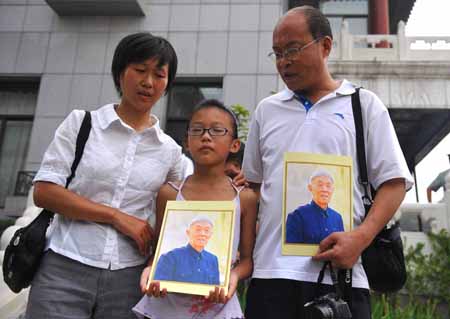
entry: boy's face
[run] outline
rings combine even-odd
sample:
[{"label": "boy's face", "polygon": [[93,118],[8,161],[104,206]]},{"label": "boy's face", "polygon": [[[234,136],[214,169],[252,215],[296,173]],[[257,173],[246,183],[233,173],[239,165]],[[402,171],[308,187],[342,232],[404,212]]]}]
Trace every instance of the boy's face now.
[{"label": "boy's face", "polygon": [[168,83],[168,65],[159,66],[159,60],[155,58],[151,58],[139,63],[129,64],[120,76],[120,85],[122,93],[122,100],[121,104],[138,112],[149,112],[153,106],[161,97],[164,93]]},{"label": "boy's face", "polygon": [[224,128],[228,130],[224,136],[213,136],[206,130],[202,135],[196,136],[188,135],[187,143],[187,147],[195,163],[195,164],[206,165],[223,164],[228,156],[229,152],[236,152],[240,149],[240,144],[239,140],[233,138],[233,129],[232,120],[227,112],[215,107],[209,107],[198,110],[193,116],[189,124],[190,128],[208,129],[209,128]]}]

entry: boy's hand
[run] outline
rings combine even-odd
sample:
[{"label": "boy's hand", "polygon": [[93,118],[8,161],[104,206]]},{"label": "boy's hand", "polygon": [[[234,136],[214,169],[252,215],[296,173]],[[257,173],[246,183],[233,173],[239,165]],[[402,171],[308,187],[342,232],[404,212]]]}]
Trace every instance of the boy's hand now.
[{"label": "boy's hand", "polygon": [[147,285],[148,285],[148,281],[150,274],[151,270],[151,266],[148,266],[143,269],[140,279],[140,285],[141,291],[142,293],[146,293],[148,288]]},{"label": "boy's hand", "polygon": [[159,281],[149,282],[149,278],[151,270],[151,266],[146,266],[148,267],[145,267],[141,275],[140,283],[141,291],[151,297],[165,297],[167,294],[167,289],[160,290],[160,285]]},{"label": "boy's hand", "polygon": [[146,293],[148,296],[157,298],[162,297],[166,297],[167,295],[167,289],[165,288],[161,290],[160,287],[160,283],[157,281],[152,281],[149,286],[148,291],[147,289]]},{"label": "boy's hand", "polygon": [[207,297],[208,301],[215,303],[225,303],[228,301],[223,288],[219,288],[217,285],[214,290],[211,290],[209,296]]},{"label": "boy's hand", "polygon": [[230,279],[228,293],[226,297],[226,302],[231,299],[237,288],[239,280],[239,277],[236,271],[232,270],[231,269],[230,275]]}]

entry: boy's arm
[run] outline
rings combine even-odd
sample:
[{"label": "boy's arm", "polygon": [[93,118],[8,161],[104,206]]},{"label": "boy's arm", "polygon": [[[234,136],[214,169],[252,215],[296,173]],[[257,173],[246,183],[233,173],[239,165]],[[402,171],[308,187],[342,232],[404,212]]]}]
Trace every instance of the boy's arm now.
[{"label": "boy's arm", "polygon": [[252,275],[253,267],[253,262],[252,257],[255,240],[257,207],[257,201],[258,197],[256,193],[250,189],[246,188],[240,192],[241,212],[241,220],[240,239],[239,247],[240,257],[239,263],[237,265],[232,271],[230,278],[230,288],[228,292],[227,299],[231,298],[235,291],[239,280],[247,278]]},{"label": "boy's arm", "polygon": [[168,184],[164,184],[158,192],[156,199],[156,216],[155,233],[153,247],[156,248],[160,233],[164,216],[167,201],[171,200],[175,200],[177,195],[177,191],[173,187]]},{"label": "boy's arm", "polygon": [[157,195],[156,202],[156,217],[155,234],[152,245],[153,249],[153,255],[149,258],[148,265],[143,271],[141,275],[141,280],[140,284],[142,292],[146,292],[148,288],[148,278],[150,274],[150,269],[153,263],[154,255],[157,245],[161,228],[165,210],[166,204],[168,200],[175,200],[176,198],[177,192],[174,188],[167,184],[164,184],[160,189]]},{"label": "boy's arm", "polygon": [[260,193],[261,183],[248,182],[249,185],[248,186],[255,194],[257,197],[257,201],[258,201],[260,197]]}]

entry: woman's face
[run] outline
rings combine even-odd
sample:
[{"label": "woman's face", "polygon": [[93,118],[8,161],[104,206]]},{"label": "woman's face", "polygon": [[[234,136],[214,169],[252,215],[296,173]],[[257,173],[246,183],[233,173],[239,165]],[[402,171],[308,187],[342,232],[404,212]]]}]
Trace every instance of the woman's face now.
[{"label": "woman's face", "polygon": [[148,113],[156,102],[159,100],[164,93],[168,83],[168,73],[169,69],[167,64],[160,66],[157,58],[151,58],[139,63],[129,64],[123,72],[120,78],[120,85],[122,93],[122,100],[121,104],[126,108],[128,108],[138,112]]}]

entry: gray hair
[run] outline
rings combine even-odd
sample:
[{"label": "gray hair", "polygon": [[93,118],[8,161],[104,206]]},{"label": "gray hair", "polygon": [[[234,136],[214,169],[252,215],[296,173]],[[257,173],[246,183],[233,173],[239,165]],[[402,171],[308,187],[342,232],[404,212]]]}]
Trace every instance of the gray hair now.
[{"label": "gray hair", "polygon": [[188,228],[189,228],[193,225],[200,222],[206,222],[210,224],[212,228],[213,226],[214,228],[214,224],[212,220],[208,217],[204,215],[199,215],[195,217],[189,222]]},{"label": "gray hair", "polygon": [[322,176],[325,176],[329,178],[334,185],[334,179],[333,177],[327,170],[323,169],[319,169],[315,171],[311,174],[311,175],[309,179],[309,184],[311,184],[314,178]]}]

